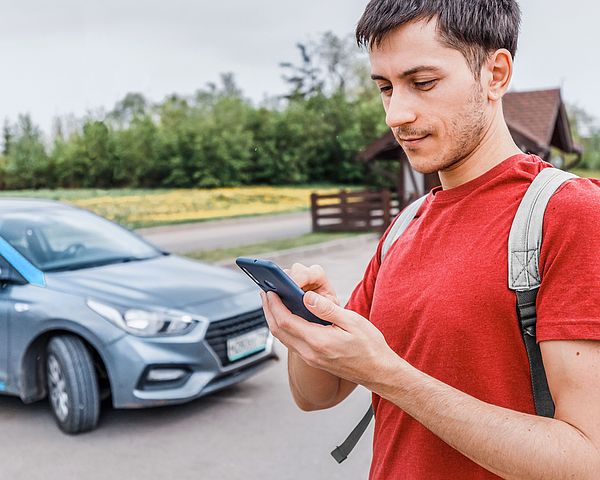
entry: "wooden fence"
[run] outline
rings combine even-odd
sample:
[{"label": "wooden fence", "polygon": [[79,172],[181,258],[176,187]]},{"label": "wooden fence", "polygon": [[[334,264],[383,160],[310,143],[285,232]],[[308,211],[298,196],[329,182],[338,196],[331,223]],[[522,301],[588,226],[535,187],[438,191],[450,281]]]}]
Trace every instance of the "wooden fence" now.
[{"label": "wooden fence", "polygon": [[370,191],[350,191],[342,190],[338,193],[321,195],[313,193],[311,197],[312,227],[313,232],[348,231],[377,231],[381,232],[385,230],[399,210],[397,195],[386,190],[376,192]]}]

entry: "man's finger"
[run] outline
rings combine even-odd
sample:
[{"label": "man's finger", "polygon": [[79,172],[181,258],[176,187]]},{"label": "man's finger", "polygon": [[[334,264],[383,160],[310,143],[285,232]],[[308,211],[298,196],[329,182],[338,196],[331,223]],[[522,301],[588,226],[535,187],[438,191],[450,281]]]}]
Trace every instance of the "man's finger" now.
[{"label": "man's finger", "polygon": [[302,339],[295,337],[287,331],[279,326],[277,319],[272,312],[265,293],[261,291],[261,297],[263,301],[263,309],[267,323],[272,334],[288,348],[296,352],[302,342]]},{"label": "man's finger", "polygon": [[302,288],[303,288],[310,283],[310,279],[308,275],[308,268],[300,263],[294,263],[290,269],[286,269],[285,271],[296,284]]},{"label": "man's finger", "polygon": [[302,339],[310,339],[322,334],[321,330],[323,326],[310,322],[292,313],[283,303],[278,295],[270,291],[266,296],[269,308],[271,313],[276,320],[278,327],[295,337]]},{"label": "man's finger", "polygon": [[304,298],[304,302],[307,308],[314,314],[323,320],[328,321],[346,331],[348,331],[356,324],[355,313],[349,310],[345,310],[330,299],[311,291],[305,293]]}]

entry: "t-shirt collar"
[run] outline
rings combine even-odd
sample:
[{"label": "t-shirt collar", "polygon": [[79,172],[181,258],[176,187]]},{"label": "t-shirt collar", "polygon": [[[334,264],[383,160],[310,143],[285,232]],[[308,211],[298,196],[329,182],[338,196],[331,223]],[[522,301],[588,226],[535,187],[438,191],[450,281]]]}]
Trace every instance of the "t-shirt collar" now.
[{"label": "t-shirt collar", "polygon": [[453,188],[445,190],[440,186],[434,187],[430,193],[430,201],[436,204],[443,203],[455,202],[463,198],[475,190],[496,177],[529,155],[523,154],[516,154],[504,160],[481,175],[463,184]]}]

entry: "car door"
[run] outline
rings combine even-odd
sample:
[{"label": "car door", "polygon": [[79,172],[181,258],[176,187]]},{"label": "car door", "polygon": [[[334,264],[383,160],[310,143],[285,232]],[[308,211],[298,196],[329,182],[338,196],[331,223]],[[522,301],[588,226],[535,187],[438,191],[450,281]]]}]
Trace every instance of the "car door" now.
[{"label": "car door", "polygon": [[18,311],[18,306],[15,302],[15,289],[22,289],[28,286],[25,280],[7,260],[4,256],[0,255],[0,394],[10,388],[10,381],[14,376],[14,371],[11,377],[10,364],[10,358],[11,350],[13,333],[11,330],[13,312]]},{"label": "car door", "polygon": [[9,327],[8,329],[9,322],[8,307],[10,303],[9,294],[7,288],[4,286],[0,286],[0,393],[2,393],[6,388],[8,377],[8,363],[9,333]]}]

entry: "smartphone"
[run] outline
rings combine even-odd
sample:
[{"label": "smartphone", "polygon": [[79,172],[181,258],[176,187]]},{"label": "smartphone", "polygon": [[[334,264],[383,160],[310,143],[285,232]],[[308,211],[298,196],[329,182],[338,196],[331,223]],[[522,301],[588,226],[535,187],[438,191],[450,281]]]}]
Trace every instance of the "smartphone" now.
[{"label": "smartphone", "polygon": [[235,263],[265,292],[272,291],[279,295],[284,305],[293,313],[311,322],[323,325],[331,325],[331,323],[321,319],[313,314],[307,309],[303,302],[304,292],[278,265],[273,262],[267,260],[238,257]]}]

